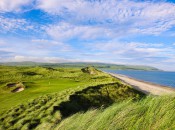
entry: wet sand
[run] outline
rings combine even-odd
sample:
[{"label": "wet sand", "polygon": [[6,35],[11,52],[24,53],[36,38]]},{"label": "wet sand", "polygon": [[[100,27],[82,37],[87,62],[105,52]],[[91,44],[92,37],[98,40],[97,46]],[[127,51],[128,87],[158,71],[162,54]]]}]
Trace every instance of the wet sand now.
[{"label": "wet sand", "polygon": [[125,84],[129,84],[130,85],[134,88],[140,91],[141,91],[146,94],[159,95],[164,95],[175,94],[175,88],[173,88],[165,86],[158,85],[156,84],[143,81],[128,77],[124,75],[115,74],[111,73],[108,73],[111,75],[116,78],[120,80]]}]

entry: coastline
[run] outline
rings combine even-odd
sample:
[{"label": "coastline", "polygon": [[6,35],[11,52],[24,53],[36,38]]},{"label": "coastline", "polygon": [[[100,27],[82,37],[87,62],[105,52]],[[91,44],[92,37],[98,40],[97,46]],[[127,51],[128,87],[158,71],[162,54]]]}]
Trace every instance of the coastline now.
[{"label": "coastline", "polygon": [[137,90],[142,92],[148,95],[150,94],[153,95],[164,95],[175,94],[175,88],[172,88],[168,86],[164,86],[148,82],[132,78],[125,75],[111,73],[107,73],[114,77],[120,80],[125,84],[131,85],[131,86]]}]

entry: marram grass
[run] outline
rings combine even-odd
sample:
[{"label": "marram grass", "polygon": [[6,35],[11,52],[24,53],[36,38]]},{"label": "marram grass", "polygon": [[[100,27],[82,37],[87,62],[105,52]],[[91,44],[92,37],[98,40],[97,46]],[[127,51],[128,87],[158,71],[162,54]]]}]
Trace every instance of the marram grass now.
[{"label": "marram grass", "polygon": [[80,113],[73,115],[70,117],[64,120],[53,129],[58,130],[110,130],[175,130],[175,96],[165,96],[155,97],[149,96],[144,99],[136,102],[131,101],[125,101],[121,103],[117,104],[113,104],[113,105],[104,110],[94,109],[96,110],[90,110],[85,113]]}]

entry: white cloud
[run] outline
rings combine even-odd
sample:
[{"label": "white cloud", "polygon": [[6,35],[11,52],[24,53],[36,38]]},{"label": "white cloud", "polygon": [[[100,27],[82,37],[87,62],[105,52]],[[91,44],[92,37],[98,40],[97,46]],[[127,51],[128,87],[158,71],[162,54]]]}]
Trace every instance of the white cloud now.
[{"label": "white cloud", "polygon": [[104,37],[112,37],[113,35],[110,30],[102,27],[93,26],[89,26],[83,25],[85,26],[79,25],[74,25],[66,23],[62,23],[55,25],[51,25],[48,27],[46,29],[47,34],[54,38],[54,39],[61,40],[65,40],[73,38],[77,38],[78,37],[80,39],[94,39]]},{"label": "white cloud", "polygon": [[0,39],[0,45],[2,46],[6,44],[4,40]]},{"label": "white cloud", "polygon": [[53,51],[51,50],[56,50],[57,48],[57,51],[63,52],[72,51],[73,49],[71,46],[65,43],[52,40],[42,39],[33,39],[32,41],[31,39],[32,45],[33,47],[37,49],[49,50]]},{"label": "white cloud", "polygon": [[70,60],[63,59],[65,58],[53,57],[36,57],[26,56],[18,55],[13,58],[11,59],[14,61],[20,62],[23,61],[28,61],[41,62],[56,63],[66,62]]},{"label": "white cloud", "polygon": [[26,24],[26,21],[23,19],[15,19],[5,18],[1,16],[0,17],[0,28],[4,29],[0,31],[8,31],[12,29],[22,29],[22,26]]},{"label": "white cloud", "polygon": [[13,11],[11,12],[16,11],[17,12],[21,10],[23,6],[28,5],[30,3],[31,3],[32,0],[0,0],[0,12],[9,12]]},{"label": "white cloud", "polygon": [[142,63],[146,64],[147,62],[151,62],[153,63],[158,61],[161,62],[166,59],[170,58],[173,56],[170,54],[175,54],[174,49],[170,46],[162,45],[164,46],[159,46],[161,44],[158,44],[158,46],[156,44],[148,43],[137,43],[131,42],[127,43],[127,42],[111,41],[111,42],[100,43],[86,44],[87,50],[94,52],[98,52],[105,53],[100,57],[103,57],[105,59],[110,59],[114,61],[122,61],[122,58],[124,62],[134,63],[135,62],[142,64]]},{"label": "white cloud", "polygon": [[17,55],[15,56],[10,58],[12,62],[13,61],[19,62],[24,61],[32,61],[37,62],[52,63],[58,63],[73,62],[98,62],[95,60],[89,60],[75,59],[77,58],[73,59],[69,59],[58,57],[37,57],[25,56],[21,55]]},{"label": "white cloud", "polygon": [[31,41],[34,43],[49,44],[52,45],[65,45],[63,43],[56,41],[44,39],[33,39]]},{"label": "white cloud", "polygon": [[5,33],[9,31],[15,32],[17,29],[17,31],[20,30],[26,31],[31,30],[35,30],[34,26],[28,22],[24,19],[20,19],[16,18],[17,19],[13,18],[8,18],[1,16],[0,17],[0,30],[1,28],[0,32],[3,33]]},{"label": "white cloud", "polygon": [[35,25],[28,23],[23,19],[5,18],[1,16],[0,19],[0,27],[5,30],[16,29],[31,30],[35,27],[38,28],[34,30],[43,31],[43,27],[45,29],[47,34],[57,39],[71,38],[78,37],[81,39],[94,39],[103,37],[106,38],[118,38],[122,36],[124,37],[128,35],[137,34],[143,34],[158,35],[166,31],[175,26],[175,4],[166,2],[146,2],[148,1],[139,2],[128,0],[119,0],[121,1],[113,0],[92,1],[86,0],[12,0],[0,0],[0,12],[11,12],[24,10],[31,7],[35,9],[40,9],[50,14],[50,18],[54,15],[58,16],[62,22],[60,23],[55,22],[48,27],[44,27],[40,25]]},{"label": "white cloud", "polygon": [[[67,22],[75,25],[79,24],[79,25],[91,23],[92,24],[98,25],[97,27],[101,26],[112,29],[111,33],[115,34],[118,31],[124,34],[140,33],[145,34],[153,34],[157,35],[169,29],[175,25],[175,4],[171,3],[161,2],[138,2],[126,0],[121,1],[111,0],[94,1],[78,0],[72,1],[74,0],[52,0],[46,1],[42,0],[38,0],[38,8],[43,10],[48,13],[53,15],[57,15],[63,18]],[[62,33],[65,30],[61,30]],[[57,30],[62,29],[61,27]]]},{"label": "white cloud", "polygon": [[28,40],[10,38],[8,39],[2,39],[3,43],[3,45],[0,45],[0,55],[1,57],[3,53],[4,60],[7,60],[12,61],[12,60],[7,58],[10,56],[10,57],[15,56],[22,56],[20,55],[27,57],[40,57],[41,61],[43,57],[69,57],[70,54],[71,56],[74,51],[74,49],[68,44],[55,41],[51,40],[42,39],[38,39]]}]

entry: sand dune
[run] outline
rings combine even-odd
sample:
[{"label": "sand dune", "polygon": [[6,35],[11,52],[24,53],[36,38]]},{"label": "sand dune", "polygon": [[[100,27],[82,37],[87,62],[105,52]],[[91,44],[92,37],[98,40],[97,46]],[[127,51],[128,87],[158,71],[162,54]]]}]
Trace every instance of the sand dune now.
[{"label": "sand dune", "polygon": [[175,89],[173,88],[168,87],[155,84],[142,81],[128,77],[124,75],[115,74],[111,73],[108,74],[113,75],[111,76],[115,77],[121,80],[122,82],[123,80],[123,83],[131,85],[132,87],[136,89],[145,93],[145,94],[160,95],[175,94]]}]

